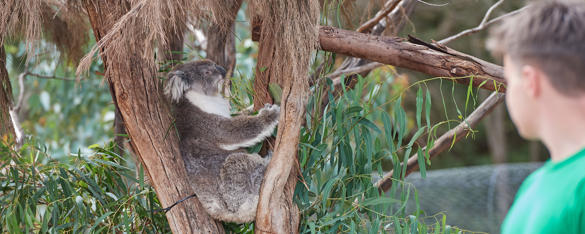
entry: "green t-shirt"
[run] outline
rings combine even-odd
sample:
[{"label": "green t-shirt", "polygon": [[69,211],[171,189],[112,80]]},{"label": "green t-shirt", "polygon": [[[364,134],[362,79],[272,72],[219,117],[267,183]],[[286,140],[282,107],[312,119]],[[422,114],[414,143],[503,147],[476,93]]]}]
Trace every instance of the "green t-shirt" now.
[{"label": "green t-shirt", "polygon": [[507,234],[529,233],[533,234],[540,233],[585,233],[585,148],[575,155],[560,162],[553,162],[549,160],[539,169],[533,173],[524,181],[517,194],[516,199],[507,216],[502,226],[502,233]]}]

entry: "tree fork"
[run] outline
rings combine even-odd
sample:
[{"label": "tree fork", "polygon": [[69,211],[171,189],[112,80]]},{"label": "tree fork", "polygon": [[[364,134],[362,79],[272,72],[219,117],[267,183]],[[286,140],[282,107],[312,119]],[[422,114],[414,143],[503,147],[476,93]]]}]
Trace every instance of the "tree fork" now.
[{"label": "tree fork", "polygon": [[[148,61],[142,57],[143,47],[139,40],[134,41],[126,41],[126,46],[124,51],[107,50],[100,53],[105,65],[106,77],[112,92],[112,97],[122,116],[134,151],[143,163],[162,206],[166,207],[183,198],[193,194],[178,146],[178,137],[174,134],[165,134],[172,123],[169,106],[162,97],[156,76],[156,68]],[[215,221],[209,216],[196,198],[191,198],[181,203],[166,213],[171,230],[175,233],[224,233],[221,224]],[[97,41],[101,39],[113,26],[117,20],[127,12],[129,4],[119,4],[113,1],[88,0],[83,2],[85,8],[87,12]],[[118,58],[124,58],[113,62],[107,60]]]}]

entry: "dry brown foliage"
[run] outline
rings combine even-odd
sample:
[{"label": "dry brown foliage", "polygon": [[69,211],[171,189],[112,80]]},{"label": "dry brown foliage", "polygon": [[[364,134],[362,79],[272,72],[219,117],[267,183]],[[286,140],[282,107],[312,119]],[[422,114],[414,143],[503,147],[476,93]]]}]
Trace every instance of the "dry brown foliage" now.
[{"label": "dry brown foliage", "polygon": [[[105,53],[107,51],[123,51],[124,47],[130,42],[137,43],[144,49],[142,54],[135,55],[116,53],[116,56],[107,58],[111,61],[124,60],[128,60],[130,56],[141,56],[154,65],[154,50],[157,45],[161,47],[167,47],[167,38],[164,34],[169,32],[180,31],[177,25],[186,23],[190,16],[198,16],[203,15],[200,6],[202,0],[171,0],[167,1],[159,0],[132,0],[124,3],[128,3],[130,7],[127,13],[118,20],[107,34],[94,46],[90,52],[83,57],[77,69],[77,75],[88,70],[97,51],[101,51]],[[167,29],[171,26],[171,30]]]},{"label": "dry brown foliage", "polygon": [[83,55],[85,46],[88,40],[89,26],[83,11],[72,4],[67,3],[69,0],[0,0],[0,44],[2,44],[6,38],[21,39],[25,40],[28,58],[33,56],[43,33],[46,40],[55,44],[60,51],[64,54],[68,61],[74,62],[79,60]]},{"label": "dry brown foliage", "polygon": [[43,33],[46,39],[56,45],[60,52],[65,55],[66,60],[75,64],[83,57],[85,47],[89,40],[89,23],[87,22],[87,18],[83,10],[72,4],[68,4],[57,0],[45,0],[42,5],[41,9],[42,15],[42,23]]},{"label": "dry brown foliage", "polygon": [[[314,0],[308,1],[290,1],[268,0],[254,0],[249,2],[249,7],[252,12],[262,18],[263,22],[262,27],[262,35],[277,35],[278,40],[275,40],[275,50],[271,67],[271,76],[276,77],[306,76],[308,72],[309,59],[312,51],[318,47],[318,30],[319,2]],[[283,82],[289,82],[293,79],[287,79]],[[300,9],[298,10],[288,10],[290,9]]]},{"label": "dry brown foliage", "polygon": [[[168,48],[168,40],[165,34],[172,33],[182,33],[182,30],[187,23],[195,23],[204,20],[210,20],[220,25],[223,23],[230,14],[226,14],[229,10],[231,0],[212,1],[202,0],[131,0],[127,1],[122,1],[130,6],[128,12],[116,22],[112,29],[92,49],[81,61],[77,69],[77,74],[87,71],[97,51],[120,51],[130,41],[141,44],[144,52],[138,56],[141,56],[154,64],[154,53],[156,48]],[[121,59],[128,59],[128,56],[137,56],[135,55],[130,55],[118,54],[117,58],[115,57],[108,58],[114,61]]]},{"label": "dry brown foliage", "polygon": [[42,0],[0,0],[0,45],[4,44],[4,39],[12,37],[14,38],[23,36],[26,42],[27,52],[28,55],[32,55],[34,50],[37,46],[41,35],[41,24]]}]

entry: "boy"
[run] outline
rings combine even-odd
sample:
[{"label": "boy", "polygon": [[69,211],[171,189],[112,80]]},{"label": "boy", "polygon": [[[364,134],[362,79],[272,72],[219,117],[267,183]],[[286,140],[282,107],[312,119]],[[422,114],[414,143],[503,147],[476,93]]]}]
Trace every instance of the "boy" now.
[{"label": "boy", "polygon": [[549,0],[534,4],[517,15],[508,20],[493,32],[489,42],[493,50],[504,55],[504,71],[507,82],[506,103],[510,115],[521,136],[528,139],[539,139],[545,144],[550,153],[551,159],[526,179],[518,191],[515,201],[502,225],[502,233],[585,233],[585,1],[553,1]]}]

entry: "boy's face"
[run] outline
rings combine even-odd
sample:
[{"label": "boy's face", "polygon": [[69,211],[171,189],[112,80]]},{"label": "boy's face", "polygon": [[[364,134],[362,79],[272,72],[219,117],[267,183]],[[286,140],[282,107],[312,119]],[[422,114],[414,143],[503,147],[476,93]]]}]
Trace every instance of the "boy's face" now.
[{"label": "boy's face", "polygon": [[538,138],[535,123],[535,115],[536,105],[534,91],[535,85],[532,80],[530,68],[529,66],[520,66],[508,56],[504,56],[504,74],[507,82],[506,97],[506,103],[508,110],[510,116],[521,136],[528,139],[533,139]]}]

